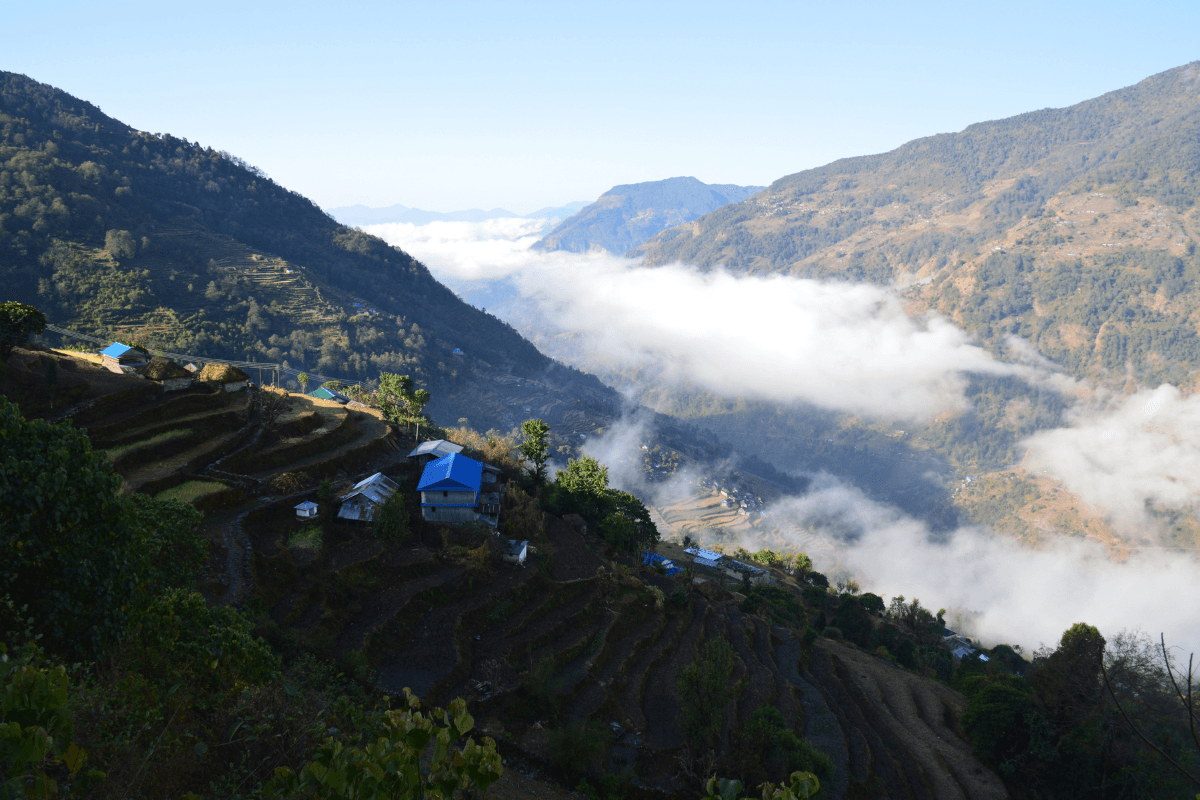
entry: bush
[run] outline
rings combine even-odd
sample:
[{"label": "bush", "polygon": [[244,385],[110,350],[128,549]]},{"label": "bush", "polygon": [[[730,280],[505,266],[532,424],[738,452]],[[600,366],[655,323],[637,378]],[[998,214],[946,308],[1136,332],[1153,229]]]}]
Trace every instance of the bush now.
[{"label": "bush", "polygon": [[845,638],[843,632],[837,627],[833,625],[826,625],[822,632],[824,636],[835,641],[844,641]]},{"label": "bush", "polygon": [[406,507],[406,494],[401,490],[393,494],[379,509],[373,522],[373,529],[376,536],[387,543],[397,543],[407,538],[411,534],[409,513]]},{"label": "bush", "polygon": [[602,769],[602,759],[606,752],[610,733],[602,724],[594,720],[583,720],[552,731],[549,742],[549,756],[551,764],[561,773],[569,775],[585,774]]}]

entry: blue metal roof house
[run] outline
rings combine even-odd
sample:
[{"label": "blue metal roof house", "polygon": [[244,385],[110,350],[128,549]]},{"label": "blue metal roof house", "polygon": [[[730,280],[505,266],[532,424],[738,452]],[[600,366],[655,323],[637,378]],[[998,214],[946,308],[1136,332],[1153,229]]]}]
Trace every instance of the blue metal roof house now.
[{"label": "blue metal roof house", "polygon": [[481,521],[497,526],[502,488],[499,479],[499,470],[458,453],[450,453],[428,463],[425,467],[417,488],[421,495],[423,518],[429,521],[454,523]]},{"label": "blue metal roof house", "polygon": [[118,374],[127,374],[148,363],[148,357],[145,353],[127,345],[118,342],[114,342],[99,353],[102,358],[102,366],[109,370]]}]

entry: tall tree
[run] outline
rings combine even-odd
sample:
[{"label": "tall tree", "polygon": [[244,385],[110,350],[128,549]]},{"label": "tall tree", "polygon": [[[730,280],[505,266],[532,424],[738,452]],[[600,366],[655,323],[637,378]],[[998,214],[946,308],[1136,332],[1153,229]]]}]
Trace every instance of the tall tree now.
[{"label": "tall tree", "polygon": [[542,419],[531,419],[522,423],[521,428],[523,439],[520,449],[521,455],[534,466],[533,477],[537,483],[544,483],[546,476],[546,464],[549,458],[547,439],[549,427]]},{"label": "tall tree", "polygon": [[47,321],[43,313],[35,307],[14,301],[0,303],[0,363],[6,363],[15,347],[27,343],[31,335],[42,333],[47,325]]}]

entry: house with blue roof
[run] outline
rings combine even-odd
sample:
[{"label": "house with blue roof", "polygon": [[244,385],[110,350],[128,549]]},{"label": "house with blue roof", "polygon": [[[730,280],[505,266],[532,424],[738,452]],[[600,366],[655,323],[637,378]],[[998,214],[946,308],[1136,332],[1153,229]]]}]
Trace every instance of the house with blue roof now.
[{"label": "house with blue roof", "polygon": [[499,469],[457,453],[451,453],[429,462],[425,467],[417,488],[421,495],[422,515],[427,521],[454,523],[481,521],[493,526],[498,524],[502,488]]},{"label": "house with blue roof", "polygon": [[147,354],[137,349],[118,342],[114,342],[100,352],[103,367],[118,374],[129,374],[148,363],[149,359]]}]

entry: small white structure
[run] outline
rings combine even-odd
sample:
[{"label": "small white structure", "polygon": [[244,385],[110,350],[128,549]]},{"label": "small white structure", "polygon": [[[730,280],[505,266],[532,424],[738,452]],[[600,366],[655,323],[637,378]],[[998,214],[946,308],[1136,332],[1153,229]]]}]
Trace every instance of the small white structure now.
[{"label": "small white structure", "polygon": [[507,562],[522,565],[525,563],[528,549],[528,540],[523,540],[519,541],[515,540],[508,540],[506,548],[502,556],[503,560]]},{"label": "small white structure", "polygon": [[295,506],[296,515],[298,519],[305,520],[316,518],[318,514],[318,504],[311,501],[305,501]]},{"label": "small white structure", "polygon": [[381,473],[376,473],[357,484],[346,494],[341,497],[342,505],[337,516],[343,519],[365,521],[370,521],[374,519],[379,508],[398,490],[399,486]]}]

